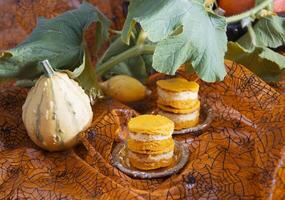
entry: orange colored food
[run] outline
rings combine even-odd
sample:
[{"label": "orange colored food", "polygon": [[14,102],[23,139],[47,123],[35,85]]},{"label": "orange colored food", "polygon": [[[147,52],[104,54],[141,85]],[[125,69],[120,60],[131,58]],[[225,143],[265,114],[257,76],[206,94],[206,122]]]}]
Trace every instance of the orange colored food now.
[{"label": "orange colored food", "polygon": [[160,154],[168,152],[173,150],[174,148],[174,141],[172,138],[168,138],[170,139],[162,140],[144,141],[144,142],[131,139],[128,139],[128,149],[132,151],[133,152],[145,154]]},{"label": "orange colored food", "polygon": [[196,126],[199,122],[199,116],[196,116],[198,117],[193,120],[184,121],[178,122],[175,123],[175,130],[179,130],[187,128]]},{"label": "orange colored food", "polygon": [[196,126],[199,122],[199,118],[200,102],[198,98],[199,84],[195,82],[187,80],[183,78],[170,78],[172,79],[160,80],[156,82],[157,86],[157,91],[158,97],[157,102],[157,106],[159,109],[158,113],[161,115],[166,117],[173,121],[175,125],[175,130],[180,130],[182,129]]},{"label": "orange colored food", "polygon": [[165,167],[171,164],[174,150],[175,142],[171,136],[174,130],[174,122],[167,118],[163,116],[157,115],[141,115],[131,119],[128,124],[128,128],[130,132],[127,142],[128,153],[128,157],[132,166],[139,169],[144,170],[150,170]]},{"label": "orange colored food", "polygon": [[161,105],[166,106],[172,107],[176,109],[179,109],[186,110],[193,107],[197,107],[199,103],[199,100],[198,99],[196,100],[189,99],[185,100],[170,100],[162,98],[158,98],[157,103]]},{"label": "orange colored food", "polygon": [[157,104],[157,105],[161,110],[173,113],[184,114],[193,112],[200,109],[200,102],[199,100],[193,105],[192,106],[192,107],[184,109],[180,109],[174,108],[170,106],[166,106],[161,104]]},{"label": "orange colored food", "polygon": [[[199,112],[195,111],[191,114],[195,114],[195,117],[193,118],[185,119],[185,116],[183,120],[181,120],[181,115],[183,119],[183,116],[184,114],[176,114],[162,111],[160,109],[159,113],[160,115],[165,116],[172,120],[175,124],[175,130],[179,130],[187,128],[196,126],[199,122]],[[189,114],[185,114],[186,115],[188,115]]]},{"label": "orange colored food", "polygon": [[[168,159],[164,159],[154,162],[146,162],[141,153],[140,157],[142,158],[132,157],[130,155],[129,160],[130,162],[133,167],[143,170],[151,170],[160,168],[170,166],[173,160],[173,158]],[[146,157],[149,155],[145,155]]]},{"label": "orange colored food", "polygon": [[174,123],[166,117],[157,115],[140,115],[140,116],[133,118],[129,121],[128,126],[129,131],[135,133],[140,133],[153,135],[169,135],[170,133],[172,134],[174,127]]},{"label": "orange colored food", "polygon": [[175,92],[192,91],[196,92],[199,90],[199,86],[196,82],[192,81],[189,81],[183,78],[171,78],[173,79],[160,80],[156,82],[157,86],[161,88],[162,89],[169,91]]}]

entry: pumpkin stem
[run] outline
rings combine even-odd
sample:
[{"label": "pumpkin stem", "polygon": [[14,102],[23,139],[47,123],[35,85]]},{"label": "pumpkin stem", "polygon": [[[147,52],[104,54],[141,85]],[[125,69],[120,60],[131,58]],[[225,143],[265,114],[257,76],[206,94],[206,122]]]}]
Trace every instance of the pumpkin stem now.
[{"label": "pumpkin stem", "polygon": [[44,60],[40,62],[44,69],[44,72],[46,77],[50,77],[54,75],[55,72],[51,66],[48,60],[46,60],[48,59]]}]

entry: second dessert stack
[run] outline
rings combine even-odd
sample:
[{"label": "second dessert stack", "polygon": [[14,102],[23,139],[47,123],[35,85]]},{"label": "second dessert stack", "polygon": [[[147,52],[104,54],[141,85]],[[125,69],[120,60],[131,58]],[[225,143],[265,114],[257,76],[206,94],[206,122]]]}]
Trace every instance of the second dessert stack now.
[{"label": "second dessert stack", "polygon": [[161,80],[157,81],[157,90],[158,98],[157,103],[159,110],[158,114],[166,117],[172,120],[175,124],[175,130],[179,130],[195,126],[198,124],[199,120],[200,102],[198,98],[199,85],[195,82],[187,80],[183,78],[171,78],[173,79]]}]

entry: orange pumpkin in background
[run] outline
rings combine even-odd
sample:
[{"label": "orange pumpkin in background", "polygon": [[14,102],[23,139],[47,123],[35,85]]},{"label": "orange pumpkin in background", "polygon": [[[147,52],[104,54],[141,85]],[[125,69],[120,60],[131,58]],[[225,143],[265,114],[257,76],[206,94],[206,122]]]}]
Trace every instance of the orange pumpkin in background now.
[{"label": "orange pumpkin in background", "polygon": [[[241,1],[235,0],[218,0],[218,6],[224,10],[225,10],[225,16],[230,16],[239,14],[248,10],[254,7],[255,5],[255,0],[239,0]],[[274,12],[280,13],[284,13],[285,11],[285,0],[274,0],[273,7]]]},{"label": "orange pumpkin in background", "polygon": [[255,0],[219,0],[218,3],[219,7],[225,10],[225,16],[230,16],[234,15],[239,14],[248,10],[254,7],[255,5]]}]

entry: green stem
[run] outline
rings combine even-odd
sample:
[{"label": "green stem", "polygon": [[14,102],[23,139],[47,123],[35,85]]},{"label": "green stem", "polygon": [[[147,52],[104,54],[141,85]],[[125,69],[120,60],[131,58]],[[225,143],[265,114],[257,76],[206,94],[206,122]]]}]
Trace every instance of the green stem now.
[{"label": "green stem", "polygon": [[227,23],[231,23],[236,22],[248,17],[256,14],[262,10],[263,9],[267,7],[274,2],[271,0],[266,0],[264,1],[252,9],[245,12],[241,14],[232,16],[231,17],[227,17],[226,20]]},{"label": "green stem", "polygon": [[145,31],[143,30],[141,30],[137,39],[136,44],[136,45],[140,45],[144,44],[145,40],[147,37],[147,35]]},{"label": "green stem", "polygon": [[116,34],[117,35],[121,35],[122,33],[123,32],[118,30],[112,29],[108,30],[112,33]]},{"label": "green stem", "polygon": [[252,40],[253,45],[256,45],[256,36],[252,26],[252,24],[251,24],[247,26],[249,34]]},{"label": "green stem", "polygon": [[135,57],[142,54],[153,54],[155,49],[155,45],[137,45],[133,47],[109,59],[109,60],[102,64],[96,67],[96,71],[98,76],[100,76],[102,75],[111,69],[118,64],[127,59],[133,57]]}]

